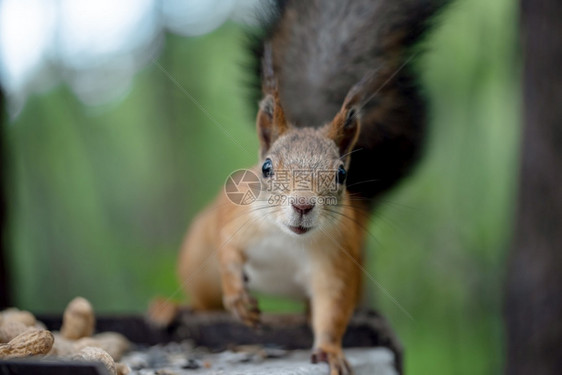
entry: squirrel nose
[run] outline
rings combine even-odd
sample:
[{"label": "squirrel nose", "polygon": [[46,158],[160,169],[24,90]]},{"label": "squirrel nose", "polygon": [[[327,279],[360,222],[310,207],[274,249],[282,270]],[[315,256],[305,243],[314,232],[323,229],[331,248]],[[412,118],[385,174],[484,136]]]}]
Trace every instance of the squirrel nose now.
[{"label": "squirrel nose", "polygon": [[295,211],[302,215],[309,213],[314,207],[314,204],[297,204],[293,203],[292,206]]}]

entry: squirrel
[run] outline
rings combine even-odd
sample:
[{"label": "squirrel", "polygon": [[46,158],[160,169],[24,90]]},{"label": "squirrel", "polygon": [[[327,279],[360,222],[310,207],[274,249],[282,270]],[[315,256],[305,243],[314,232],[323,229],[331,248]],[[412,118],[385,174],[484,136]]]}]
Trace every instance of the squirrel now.
[{"label": "squirrel", "polygon": [[359,298],[361,289],[362,255],[369,217],[381,195],[394,186],[413,168],[421,153],[426,127],[425,102],[421,94],[416,75],[409,63],[437,13],[445,6],[447,0],[393,0],[297,1],[277,1],[275,20],[271,22],[257,52],[263,97],[259,103],[256,124],[260,143],[259,162],[237,180],[251,176],[258,189],[252,201],[232,202],[228,188],[221,192],[212,204],[196,217],[183,242],[178,261],[178,275],[194,309],[201,310],[227,309],[247,325],[259,326],[260,313],[256,299],[249,292],[254,291],[286,296],[308,302],[313,335],[312,362],[328,362],[331,375],[351,374],[352,370],[342,351],[342,338]]}]

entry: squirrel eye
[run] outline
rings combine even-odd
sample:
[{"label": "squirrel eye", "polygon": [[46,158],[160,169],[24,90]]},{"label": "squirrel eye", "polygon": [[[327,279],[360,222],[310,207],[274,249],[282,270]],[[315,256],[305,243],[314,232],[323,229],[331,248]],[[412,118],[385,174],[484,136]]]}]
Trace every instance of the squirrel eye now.
[{"label": "squirrel eye", "polygon": [[336,181],[338,184],[342,184],[344,183],[346,179],[347,173],[343,166],[340,166],[338,169],[336,177]]},{"label": "squirrel eye", "polygon": [[272,176],[273,174],[273,168],[271,159],[267,158],[269,159],[266,159],[262,167],[262,172],[264,177],[267,178]]}]

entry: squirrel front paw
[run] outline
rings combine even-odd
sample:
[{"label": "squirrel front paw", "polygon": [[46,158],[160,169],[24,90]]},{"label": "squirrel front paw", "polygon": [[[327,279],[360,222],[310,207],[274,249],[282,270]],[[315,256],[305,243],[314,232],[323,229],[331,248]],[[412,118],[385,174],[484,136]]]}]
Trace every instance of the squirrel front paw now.
[{"label": "squirrel front paw", "polygon": [[321,348],[315,348],[311,356],[311,362],[314,363],[324,362],[328,363],[330,371],[330,375],[352,375],[353,371],[350,365],[346,359],[341,349],[335,351],[331,350],[325,350]]},{"label": "squirrel front paw", "polygon": [[247,291],[243,291],[233,295],[225,295],[223,298],[223,303],[226,309],[233,313],[235,316],[245,324],[256,329],[260,324],[260,309],[259,311],[257,300],[250,295]]}]

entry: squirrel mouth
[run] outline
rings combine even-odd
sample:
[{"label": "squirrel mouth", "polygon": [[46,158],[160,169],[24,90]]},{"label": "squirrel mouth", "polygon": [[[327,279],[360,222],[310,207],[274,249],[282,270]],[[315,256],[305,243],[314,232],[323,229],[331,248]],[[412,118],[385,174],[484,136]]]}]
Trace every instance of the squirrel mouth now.
[{"label": "squirrel mouth", "polygon": [[297,234],[303,234],[307,232],[313,228],[308,227],[298,226],[288,226],[291,231]]}]

